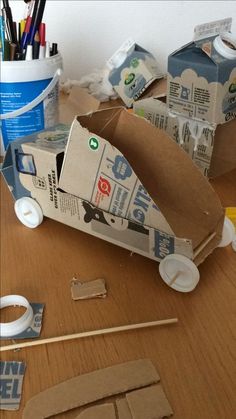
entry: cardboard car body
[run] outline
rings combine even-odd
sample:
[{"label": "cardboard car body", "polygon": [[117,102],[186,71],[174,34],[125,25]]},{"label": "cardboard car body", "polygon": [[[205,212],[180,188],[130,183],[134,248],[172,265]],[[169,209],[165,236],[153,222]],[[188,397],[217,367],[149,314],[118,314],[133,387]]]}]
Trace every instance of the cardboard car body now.
[{"label": "cardboard car body", "polygon": [[[53,219],[152,259],[161,262],[167,255],[174,254],[183,255],[198,265],[217,247],[221,239],[224,217],[224,211],[216,194],[183,150],[164,133],[144,119],[129,113],[123,107],[99,111],[75,118],[71,127],[60,125],[48,131],[44,131],[15,141],[9,145],[3,165],[2,173],[15,199],[30,197],[37,201],[45,216]],[[132,193],[138,194],[139,214],[147,213],[150,204],[160,216],[156,218],[143,216],[135,218],[128,211],[125,216],[118,211],[113,211],[114,205],[101,206],[102,197],[97,201],[85,194],[87,187],[91,189],[91,170],[85,171],[84,188],[76,189],[81,180],[81,167],[91,167],[99,156],[96,140],[102,146],[118,154],[123,160],[118,162],[109,153],[105,156],[109,161],[111,171],[115,164],[119,166],[118,172],[121,177],[123,173],[136,174],[135,182],[139,184],[138,192],[134,187]],[[120,187],[119,196],[130,186],[122,184],[122,179],[116,179],[116,188]],[[92,179],[94,191],[98,187],[99,172],[96,168]],[[108,191],[106,187],[96,190],[95,197]],[[103,172],[102,176],[115,184],[115,180],[108,178],[110,172]],[[156,220],[161,220],[163,229],[155,227]],[[79,153],[81,145],[87,153]],[[89,154],[94,158],[88,159]]]}]

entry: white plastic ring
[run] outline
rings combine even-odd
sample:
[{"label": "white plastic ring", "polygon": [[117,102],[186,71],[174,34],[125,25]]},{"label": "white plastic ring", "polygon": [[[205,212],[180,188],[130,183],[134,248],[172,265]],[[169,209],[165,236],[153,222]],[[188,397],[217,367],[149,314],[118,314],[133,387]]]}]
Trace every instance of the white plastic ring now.
[{"label": "white plastic ring", "polygon": [[30,228],[35,228],[41,224],[43,220],[43,213],[41,208],[39,204],[33,199],[29,197],[23,197],[17,200],[16,200],[14,208],[17,216],[20,221],[26,226]]},{"label": "white plastic ring", "polygon": [[[236,57],[236,39],[232,34],[227,32],[220,35],[215,38],[213,43],[216,50],[219,54],[228,59],[235,59]],[[232,48],[226,44],[228,43],[234,47]]]},{"label": "white plastic ring", "polygon": [[223,228],[222,233],[222,237],[221,241],[218,245],[218,247],[225,247],[229,245],[233,240],[235,234],[236,234],[234,225],[230,219],[226,216],[225,216]]},{"label": "white plastic ring", "polygon": [[22,316],[16,320],[12,322],[0,323],[0,337],[11,337],[19,334],[26,330],[30,325],[33,319],[33,310],[26,298],[18,295],[9,295],[0,298],[0,309],[11,306],[22,306],[26,308],[26,310]]}]

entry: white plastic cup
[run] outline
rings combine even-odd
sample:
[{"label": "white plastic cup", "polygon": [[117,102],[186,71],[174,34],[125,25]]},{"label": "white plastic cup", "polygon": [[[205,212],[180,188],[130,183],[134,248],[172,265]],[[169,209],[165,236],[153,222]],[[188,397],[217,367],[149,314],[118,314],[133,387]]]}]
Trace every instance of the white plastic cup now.
[{"label": "white plastic cup", "polygon": [[6,149],[9,142],[16,139],[53,126],[58,123],[59,107],[59,78],[61,74],[63,65],[61,54],[47,58],[28,61],[5,61],[1,62],[1,75],[0,86],[1,108],[0,106],[1,131],[4,149]]}]

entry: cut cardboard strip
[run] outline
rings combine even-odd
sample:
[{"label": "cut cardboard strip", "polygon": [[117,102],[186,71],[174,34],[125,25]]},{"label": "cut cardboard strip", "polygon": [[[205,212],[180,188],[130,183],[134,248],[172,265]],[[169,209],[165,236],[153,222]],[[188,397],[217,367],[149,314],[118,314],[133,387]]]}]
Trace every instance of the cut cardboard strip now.
[{"label": "cut cardboard strip", "polygon": [[116,401],[116,405],[118,414],[118,418],[121,419],[132,419],[132,415],[129,408],[126,398],[122,398],[122,399]]},{"label": "cut cardboard strip", "polygon": [[86,409],[75,418],[76,419],[116,419],[116,415],[114,405],[111,403],[106,403],[106,404],[94,406],[90,407]]},{"label": "cut cardboard strip", "polygon": [[130,410],[132,415],[132,419],[161,419],[169,417],[174,414],[169,403],[160,384],[153,386],[135,391],[127,394],[126,397],[128,404]]},{"label": "cut cardboard strip", "polygon": [[107,293],[107,291],[105,285],[105,280],[103,279],[98,279],[90,281],[85,282],[81,282],[81,281],[74,278],[71,282],[71,291],[72,299],[75,300],[83,299],[96,298],[105,298]]},{"label": "cut cardboard strip", "polygon": [[153,365],[150,360],[146,359],[129,362],[100,370],[73,378],[67,381],[63,382],[40,393],[27,402],[26,406],[23,412],[23,419],[42,419],[94,402],[110,396],[122,393],[159,382],[160,378]]}]

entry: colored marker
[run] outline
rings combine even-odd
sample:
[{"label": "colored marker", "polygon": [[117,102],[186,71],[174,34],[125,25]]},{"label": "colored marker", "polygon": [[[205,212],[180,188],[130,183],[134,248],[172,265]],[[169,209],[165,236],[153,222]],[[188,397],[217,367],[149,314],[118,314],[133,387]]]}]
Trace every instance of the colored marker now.
[{"label": "colored marker", "polygon": [[50,55],[53,56],[57,54],[58,54],[57,43],[52,43],[52,49]]},{"label": "colored marker", "polygon": [[46,42],[45,57],[45,58],[49,58],[50,56],[50,43],[48,42]]},{"label": "colored marker", "polygon": [[17,40],[14,33],[14,29],[12,15],[11,9],[9,6],[9,1],[7,0],[3,0],[3,6],[2,10],[4,17],[6,29],[8,40],[11,43],[17,43]]},{"label": "colored marker", "polygon": [[37,31],[34,38],[33,49],[33,59],[38,59],[39,57],[40,40],[38,31]]},{"label": "colored marker", "polygon": [[24,51],[25,50],[27,45],[27,41],[29,34],[31,23],[32,18],[29,16],[26,21],[26,22],[25,26],[24,31],[21,38],[21,49]]},{"label": "colored marker", "polygon": [[33,46],[29,44],[30,45],[27,45],[25,60],[27,61],[31,61],[33,58]]},{"label": "colored marker", "polygon": [[40,30],[39,29],[40,24],[42,20],[43,15],[46,2],[46,0],[35,0],[34,10],[33,13],[31,26],[30,30],[30,34],[29,43],[32,45],[34,41],[34,38],[36,31]]}]

